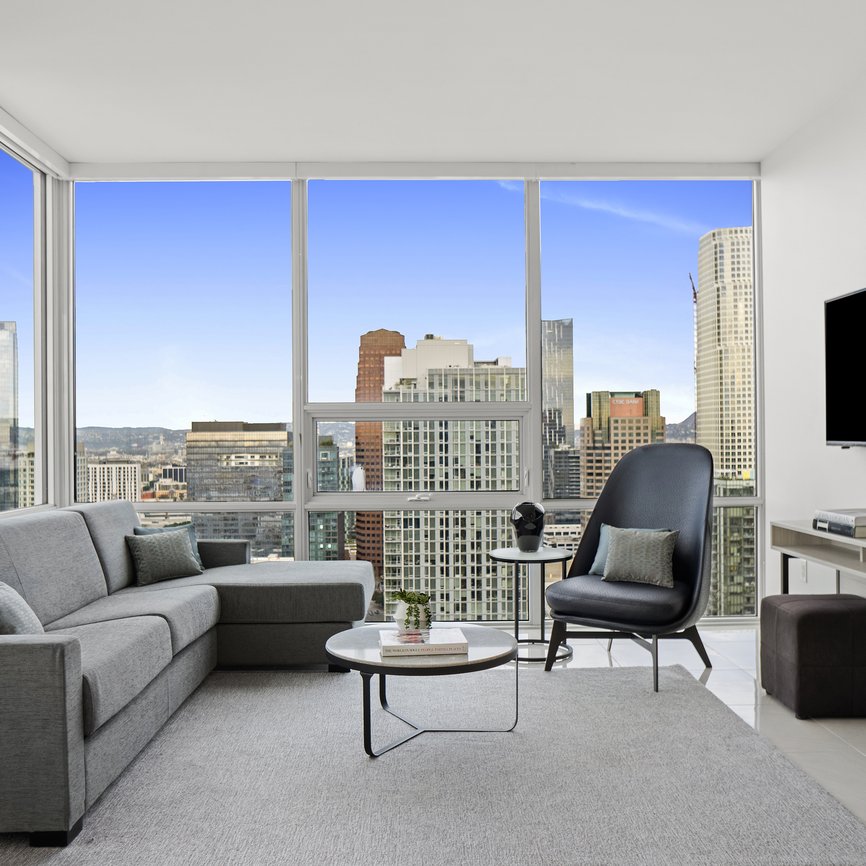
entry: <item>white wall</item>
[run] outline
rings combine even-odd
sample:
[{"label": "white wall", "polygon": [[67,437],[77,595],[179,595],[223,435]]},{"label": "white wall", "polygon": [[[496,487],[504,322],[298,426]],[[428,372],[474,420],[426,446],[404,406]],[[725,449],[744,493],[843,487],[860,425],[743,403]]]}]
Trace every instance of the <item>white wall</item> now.
[{"label": "white wall", "polygon": [[[866,448],[841,449],[824,445],[823,300],[866,287],[866,78],[847,88],[829,111],[803,128],[762,162],[765,452],[766,520],[808,519],[816,507],[866,507]],[[801,569],[793,568],[791,591],[833,591],[825,569],[809,568],[807,586],[799,580]],[[766,593],[779,592],[779,555],[767,547]],[[866,407],[866,326],[863,322],[864,365],[852,399]],[[866,595],[866,581],[843,577],[843,590]]]}]

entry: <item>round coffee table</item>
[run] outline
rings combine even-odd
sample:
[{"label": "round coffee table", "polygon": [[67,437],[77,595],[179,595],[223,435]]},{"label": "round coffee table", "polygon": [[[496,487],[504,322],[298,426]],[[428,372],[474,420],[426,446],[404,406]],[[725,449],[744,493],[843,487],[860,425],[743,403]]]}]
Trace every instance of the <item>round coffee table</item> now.
[{"label": "round coffee table", "polygon": [[[518,704],[517,665],[515,665],[515,710],[513,723],[508,728],[488,729],[454,728],[427,728],[408,720],[391,708],[387,701],[386,680],[387,675],[408,676],[426,676],[449,675],[479,671],[499,666],[515,659],[517,654],[517,643],[510,635],[496,629],[460,623],[459,627],[468,641],[468,652],[463,654],[430,654],[381,657],[379,646],[379,632],[383,629],[397,630],[393,623],[367,625],[342,631],[328,639],[324,648],[330,663],[357,671],[361,674],[363,687],[363,735],[365,752],[371,757],[377,757],[423,733],[434,732],[475,732],[488,733],[513,731],[518,721]],[[382,709],[414,729],[405,736],[375,751],[372,745],[370,683],[373,675],[379,675],[379,696]]]}]

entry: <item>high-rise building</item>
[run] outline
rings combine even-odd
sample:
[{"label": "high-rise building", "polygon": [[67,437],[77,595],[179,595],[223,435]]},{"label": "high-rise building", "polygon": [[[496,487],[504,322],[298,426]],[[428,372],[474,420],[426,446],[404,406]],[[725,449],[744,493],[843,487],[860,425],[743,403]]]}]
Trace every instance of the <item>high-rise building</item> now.
[{"label": "high-rise building", "polygon": [[755,459],[754,418],[754,324],[751,227],[715,229],[700,238],[698,253],[698,284],[695,299],[696,343],[696,441],[709,449],[713,456],[716,478],[734,480],[754,491]]},{"label": "high-rise building", "polygon": [[566,444],[575,445],[575,438],[573,360],[573,319],[542,320],[542,405],[544,411],[555,411],[560,421],[563,441],[557,441],[559,437],[552,431],[549,444],[554,445]]},{"label": "high-rise building", "polygon": [[[345,514],[341,511],[320,512],[316,511],[309,514],[309,554],[311,560],[327,561],[347,558],[345,544]],[[320,436],[318,440],[316,461],[317,469],[317,490],[324,492],[334,492],[340,490],[340,460],[339,449],[331,436]]]},{"label": "high-rise building", "polygon": [[573,361],[573,319],[542,320],[542,420],[543,494],[545,498],[579,498],[581,494],[579,469],[580,459],[575,439]]},{"label": "high-rise building", "polygon": [[19,460],[18,464],[19,476],[19,507],[21,508],[33,506],[37,504],[36,497],[36,474],[35,451],[19,452]]},{"label": "high-rise building", "polygon": [[0,321],[0,511],[13,509],[19,507],[19,480],[18,476],[19,444],[18,387],[18,359],[17,326],[15,321]]},{"label": "high-rise building", "polygon": [[75,493],[76,501],[82,502],[87,501],[88,469],[88,454],[83,441],[77,440],[75,444],[74,459],[74,471]]},{"label": "high-rise building", "polygon": [[665,441],[665,419],[660,413],[660,392],[654,388],[643,392],[633,391],[594,391],[587,395],[587,416],[581,422],[581,494],[589,499],[599,495],[613,468],[627,452],[638,446]]},{"label": "high-rise building", "polygon": [[[695,308],[696,442],[708,448],[713,455],[716,496],[755,496],[755,424],[753,266],[752,227],[718,228],[700,237],[698,252],[698,283],[694,298]],[[753,507],[716,508],[713,531],[713,567],[707,615],[753,615],[757,612],[756,513]]]},{"label": "high-rise building", "polygon": [[[384,516],[384,582],[386,613],[390,613],[390,594],[399,587],[432,592],[435,618],[442,619],[513,620],[514,603],[511,571],[498,576],[488,560],[487,550],[507,544],[512,535],[508,512],[489,510],[456,511],[385,511]],[[383,422],[383,486],[386,491],[519,490],[519,430],[517,422],[498,420],[417,420]],[[508,358],[475,362],[471,345],[464,340],[446,340],[429,334],[412,349],[405,350],[399,359],[386,359],[386,382],[383,396],[386,402],[432,402],[524,400],[526,393],[525,369],[512,367]]]},{"label": "high-rise building", "polygon": [[[249,502],[282,501],[291,487],[286,478],[287,466],[291,468],[290,451],[290,436],[285,423],[214,422],[193,422],[186,438],[187,492],[189,501]],[[237,538],[249,540],[255,557],[275,556],[283,551],[285,539],[284,514],[239,512],[194,514],[193,518],[197,534],[203,538]]]},{"label": "high-rise building", "polygon": [[[405,347],[405,337],[398,332],[379,328],[361,335],[355,397],[356,402],[381,402],[385,376],[384,372],[385,358],[399,355]],[[365,490],[382,490],[382,422],[359,422],[355,424],[355,463],[363,472]],[[358,559],[368,561],[372,564],[377,581],[381,579],[383,562],[382,529],[382,513],[377,512],[357,512],[355,516],[355,530]]]},{"label": "high-rise building", "polygon": [[138,502],[141,498],[141,463],[137,462],[106,458],[89,462],[87,468],[87,502],[98,502],[123,499]]}]

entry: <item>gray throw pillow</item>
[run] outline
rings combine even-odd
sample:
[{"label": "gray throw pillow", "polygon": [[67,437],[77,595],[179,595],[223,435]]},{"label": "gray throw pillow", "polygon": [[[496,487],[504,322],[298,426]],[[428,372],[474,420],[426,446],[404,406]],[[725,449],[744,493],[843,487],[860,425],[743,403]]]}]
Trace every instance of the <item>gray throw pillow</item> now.
[{"label": "gray throw pillow", "polygon": [[672,568],[673,554],[679,531],[640,530],[609,527],[610,543],[603,579],[607,581],[626,581],[647,583],[665,587],[674,587]]},{"label": "gray throw pillow", "polygon": [[[608,524],[602,523],[600,528],[598,545],[595,558],[587,574],[604,575],[608,555],[610,539],[609,531],[610,527]],[[639,531],[656,532],[668,531],[669,530],[644,529]]]},{"label": "gray throw pillow", "polygon": [[186,529],[141,535],[126,535],[125,539],[132,555],[135,567],[136,580],[139,585],[146,585],[165,580],[199,574],[204,570],[193,555],[189,534]]},{"label": "gray throw pillow", "polygon": [[197,539],[194,527],[192,523],[185,523],[173,526],[163,527],[150,527],[136,526],[133,531],[135,535],[147,535],[173,531],[177,531],[181,529],[186,529],[190,537],[192,552],[199,565],[204,568],[198,548]]},{"label": "gray throw pillow", "polygon": [[44,629],[39,619],[21,595],[5,583],[0,582],[0,635],[23,635],[44,633]]}]

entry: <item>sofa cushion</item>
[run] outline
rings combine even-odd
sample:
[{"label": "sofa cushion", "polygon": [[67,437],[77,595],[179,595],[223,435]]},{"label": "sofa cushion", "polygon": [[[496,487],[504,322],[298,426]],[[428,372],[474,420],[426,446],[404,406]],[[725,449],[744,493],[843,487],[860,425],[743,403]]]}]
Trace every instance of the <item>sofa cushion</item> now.
[{"label": "sofa cushion", "polygon": [[52,510],[0,520],[0,580],[19,592],[44,626],[107,594],[106,582],[97,554],[82,515],[64,510]]},{"label": "sofa cushion", "polygon": [[171,638],[167,622],[160,617],[142,616],[96,623],[58,630],[54,633],[75,637],[80,642],[83,689],[84,729],[85,736],[92,734],[137,696],[172,660]]},{"label": "sofa cushion", "polygon": [[79,513],[83,516],[91,536],[104,572],[109,592],[134,584],[135,576],[132,558],[124,539],[125,535],[133,534],[135,527],[139,525],[138,516],[131,502],[123,500],[109,502],[76,504],[65,509]]},{"label": "sofa cushion", "polygon": [[158,592],[161,587],[212,585],[220,594],[220,623],[356,622],[364,619],[374,587],[372,566],[366,561],[314,562],[309,561],[270,561],[253,564],[229,566],[205,570],[203,574],[153,585],[122,590],[120,596],[133,592]]},{"label": "sofa cushion", "polygon": [[176,654],[214,626],[219,621],[219,598],[216,590],[212,586],[168,587],[157,592],[142,593],[139,587],[113,594],[84,607],[51,624],[49,632],[99,622],[105,622],[139,616],[160,616],[167,622],[171,636],[171,651]]},{"label": "sofa cushion", "polygon": [[546,599],[552,613],[562,613],[566,620],[569,616],[594,621],[600,625],[613,622],[625,626],[624,619],[637,630],[644,625],[649,627],[664,622],[674,622],[685,613],[692,599],[692,588],[684,581],[676,581],[671,589],[650,584],[607,581],[596,575],[582,575],[570,577],[550,584],[546,591]]},{"label": "sofa cushion", "polygon": [[0,582],[0,635],[17,635],[40,634],[45,630],[38,618],[20,594],[7,584]]},{"label": "sofa cushion", "polygon": [[183,577],[202,573],[203,568],[193,553],[189,535],[185,529],[168,532],[146,535],[127,535],[125,540],[132,554],[135,566],[136,580],[137,585],[147,585],[174,578]]},{"label": "sofa cushion", "polygon": [[182,523],[164,527],[142,526],[136,526],[133,530],[133,535],[149,535],[175,531],[185,529],[188,533],[190,541],[192,553],[201,569],[203,570],[204,566],[198,548],[198,543],[195,529],[192,523]]}]

